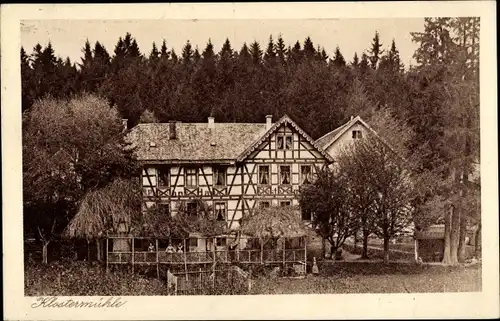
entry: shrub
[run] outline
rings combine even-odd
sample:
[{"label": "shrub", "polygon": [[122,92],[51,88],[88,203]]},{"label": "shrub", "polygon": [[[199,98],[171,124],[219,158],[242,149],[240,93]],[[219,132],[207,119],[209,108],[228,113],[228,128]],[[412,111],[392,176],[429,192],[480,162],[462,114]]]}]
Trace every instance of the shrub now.
[{"label": "shrub", "polygon": [[51,263],[46,265],[34,264],[28,264],[25,268],[25,296],[94,296],[98,295],[102,296],[133,295],[166,295],[167,291],[166,286],[160,281],[154,278],[147,278],[123,269],[116,269],[107,273],[104,267],[98,263],[61,261]]}]

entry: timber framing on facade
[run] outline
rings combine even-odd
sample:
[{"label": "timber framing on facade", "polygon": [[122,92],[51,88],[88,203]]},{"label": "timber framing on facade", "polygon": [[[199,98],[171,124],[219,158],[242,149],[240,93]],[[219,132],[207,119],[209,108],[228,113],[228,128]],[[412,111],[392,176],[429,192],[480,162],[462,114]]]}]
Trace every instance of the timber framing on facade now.
[{"label": "timber framing on facade", "polygon": [[135,147],[138,159],[143,164],[142,175],[143,198],[144,210],[156,204],[161,204],[172,216],[182,209],[195,213],[199,210],[199,201],[206,203],[212,213],[218,220],[226,222],[229,229],[238,229],[241,218],[252,213],[259,206],[291,206],[298,205],[297,194],[302,184],[310,183],[315,172],[319,169],[332,163],[333,159],[306,133],[289,117],[285,115],[274,124],[268,115],[265,123],[217,123],[210,117],[207,123],[183,123],[179,122],[140,124],[131,130],[130,136]]}]

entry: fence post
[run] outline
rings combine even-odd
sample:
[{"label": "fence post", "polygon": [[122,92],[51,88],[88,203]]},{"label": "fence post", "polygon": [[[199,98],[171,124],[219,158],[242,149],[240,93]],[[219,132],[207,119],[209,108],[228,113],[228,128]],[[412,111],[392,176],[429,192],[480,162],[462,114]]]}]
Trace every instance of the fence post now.
[{"label": "fence post", "polygon": [[184,261],[186,276],[186,282],[189,278],[188,275],[187,262],[186,245],[186,241],[187,240],[183,239],[184,256]]},{"label": "fence post", "polygon": [[158,280],[160,278],[159,269],[159,244],[158,239],[155,240],[156,246],[156,262],[157,276]]},{"label": "fence post", "polygon": [[106,272],[108,272],[109,266],[108,252],[109,246],[109,239],[107,234],[106,239]]},{"label": "fence post", "polygon": [[202,281],[202,270],[203,269],[199,268],[199,289],[198,287],[199,292],[203,292],[201,290],[203,289],[204,285]]},{"label": "fence post", "polygon": [[260,239],[260,243],[261,247],[260,256],[261,264],[263,264],[263,248],[264,250],[263,244],[264,246],[262,238],[258,238]]},{"label": "fence post", "polygon": [[134,237],[132,237],[132,250],[131,257],[132,269],[132,273],[134,273]]},{"label": "fence post", "polygon": [[215,289],[215,285],[216,273],[216,266],[215,261],[212,268],[213,271],[212,286],[213,289]]},{"label": "fence post", "polygon": [[236,247],[236,260],[239,264],[240,261],[239,254],[239,248],[241,243],[241,239],[237,239],[238,241],[238,243]]},{"label": "fence post", "polygon": [[283,240],[283,256],[282,254],[283,260],[283,271],[285,270],[286,254],[286,236]]},{"label": "fence post", "polygon": [[215,244],[216,239],[214,236],[212,239],[212,245],[213,261],[214,265],[216,262],[216,253],[215,246],[216,242]]},{"label": "fence post", "polygon": [[307,236],[304,236],[304,264],[305,262],[304,271],[306,275],[307,273]]}]

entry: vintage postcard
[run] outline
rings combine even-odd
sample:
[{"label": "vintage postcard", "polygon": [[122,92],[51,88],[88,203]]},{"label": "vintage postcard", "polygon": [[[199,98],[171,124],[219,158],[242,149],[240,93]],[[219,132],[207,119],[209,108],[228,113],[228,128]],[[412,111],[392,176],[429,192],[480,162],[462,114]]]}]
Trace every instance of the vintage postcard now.
[{"label": "vintage postcard", "polygon": [[9,320],[232,319],[482,318],[499,316],[497,109],[496,78],[495,3],[490,1],[433,2],[127,4],[123,5],[6,5],[1,7],[3,236],[5,318]]}]

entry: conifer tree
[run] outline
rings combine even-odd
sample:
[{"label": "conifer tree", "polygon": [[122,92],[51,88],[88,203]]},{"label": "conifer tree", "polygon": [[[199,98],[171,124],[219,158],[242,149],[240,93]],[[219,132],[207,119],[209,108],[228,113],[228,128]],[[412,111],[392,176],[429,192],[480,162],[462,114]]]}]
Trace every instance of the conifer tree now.
[{"label": "conifer tree", "polygon": [[167,59],[168,61],[169,57],[169,53],[170,54],[167,49],[166,42],[167,41],[163,40],[162,45],[160,51],[160,55],[162,59]]},{"label": "conifer tree", "polygon": [[177,63],[179,59],[174,49],[172,49],[170,54],[172,62],[175,64]]},{"label": "conifer tree", "polygon": [[379,66],[380,69],[391,72],[400,72],[404,70],[404,66],[401,61],[400,57],[399,52],[396,47],[395,40],[393,39],[392,41],[390,50],[381,58]]},{"label": "conifer tree", "polygon": [[279,63],[283,66],[286,64],[286,47],[283,39],[281,35],[281,33],[278,37],[276,44],[276,55]]},{"label": "conifer tree", "polygon": [[384,51],[382,48],[382,43],[380,42],[379,35],[378,31],[376,31],[374,37],[372,41],[371,48],[369,52],[370,54],[369,58],[372,69],[377,69],[380,58]]},{"label": "conifer tree", "polygon": [[105,47],[98,41],[96,41],[93,51],[94,56],[94,60],[99,62],[103,64],[104,65],[108,66],[110,62],[110,56]]},{"label": "conifer tree", "polygon": [[326,52],[323,46],[321,49],[320,55],[319,53],[320,59],[320,60],[325,62],[327,61],[329,57]]},{"label": "conifer tree", "polygon": [[296,42],[292,48],[288,50],[288,57],[287,61],[296,66],[302,61],[303,53],[303,49],[302,51],[300,43],[301,42],[297,41]]},{"label": "conifer tree", "polygon": [[196,65],[201,59],[201,56],[197,45],[196,47],[193,54],[193,60]]},{"label": "conifer tree", "polygon": [[353,58],[352,62],[351,63],[351,67],[355,69],[358,68],[360,63],[359,60],[357,53],[358,52],[355,52]]},{"label": "conifer tree", "polygon": [[184,65],[188,65],[191,64],[194,51],[193,53],[192,45],[188,39],[187,41],[183,48],[182,53],[182,62]]},{"label": "conifer tree", "polygon": [[259,65],[261,62],[263,53],[260,47],[260,44],[256,41],[255,41],[250,45],[249,52],[250,54],[253,62],[255,65]]},{"label": "conifer tree", "polygon": [[22,46],[20,52],[21,66],[21,70],[22,92],[22,111],[23,111],[31,107],[35,97],[35,94],[33,80],[33,70],[30,64],[30,59]]},{"label": "conifer tree", "polygon": [[272,35],[270,35],[269,38],[269,40],[267,48],[263,58],[266,65],[270,66],[274,66],[274,64],[276,61],[276,56],[275,45],[273,41]]},{"label": "conifer tree", "polygon": [[242,64],[251,60],[251,56],[249,50],[249,49],[246,43],[244,43],[241,48],[238,57],[238,59],[241,65]]},{"label": "conifer tree", "polygon": [[84,57],[82,58],[82,62],[80,66],[81,68],[85,68],[86,67],[92,63],[93,57],[91,46],[89,40],[87,39],[85,43],[84,47],[82,50]]},{"label": "conifer tree", "polygon": [[345,67],[346,66],[346,62],[340,50],[339,46],[337,46],[334,54],[334,58],[332,62],[334,67],[339,68]]},{"label": "conifer tree", "polygon": [[129,48],[128,49],[128,57],[131,58],[142,58],[141,52],[140,52],[138,44],[135,38],[134,38]]},{"label": "conifer tree", "polygon": [[159,57],[159,53],[160,54],[156,46],[155,42],[154,41],[152,44],[152,49],[149,56],[149,60],[153,62],[156,62]]},{"label": "conifer tree", "polygon": [[363,73],[364,73],[368,70],[370,66],[369,65],[369,59],[367,55],[363,52],[359,66],[360,71]]},{"label": "conifer tree", "polygon": [[310,37],[307,37],[304,42],[303,51],[304,57],[307,59],[305,60],[311,61],[314,59],[316,52],[314,45]]}]

